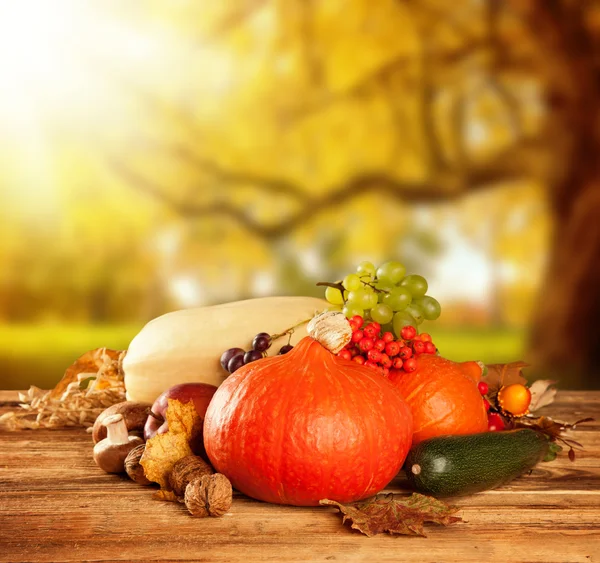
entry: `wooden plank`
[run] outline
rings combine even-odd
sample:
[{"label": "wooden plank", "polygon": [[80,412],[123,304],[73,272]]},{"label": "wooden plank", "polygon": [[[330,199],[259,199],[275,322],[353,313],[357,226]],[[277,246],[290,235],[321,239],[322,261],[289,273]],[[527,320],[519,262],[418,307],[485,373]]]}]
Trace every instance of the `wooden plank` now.
[{"label": "wooden plank", "polygon": [[[123,477],[102,473],[91,460],[92,438],[82,430],[0,432],[0,561],[12,563],[58,561],[208,561],[212,562],[291,561],[387,561],[542,562],[600,562],[600,426],[596,423],[578,428],[572,436],[586,445],[586,452],[573,464],[564,455],[554,462],[537,466],[534,471],[497,490],[449,501],[459,506],[465,522],[448,528],[432,526],[427,528],[428,538],[378,536],[369,539],[341,524],[341,518],[333,508],[284,507],[257,502],[237,493],[231,511],[222,518],[193,519],[181,505],[152,500],[152,487],[141,487]],[[598,415],[600,393],[564,393],[559,393],[557,403],[545,409],[553,416],[572,420],[575,410],[586,416]],[[17,394],[0,392],[0,413]],[[404,493],[402,477],[392,482],[386,490]]]}]

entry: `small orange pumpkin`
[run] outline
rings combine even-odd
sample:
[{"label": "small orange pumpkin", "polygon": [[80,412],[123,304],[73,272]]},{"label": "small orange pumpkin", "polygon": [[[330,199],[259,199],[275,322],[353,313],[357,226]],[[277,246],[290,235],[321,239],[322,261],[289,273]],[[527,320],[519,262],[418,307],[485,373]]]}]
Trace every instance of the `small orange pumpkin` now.
[{"label": "small orange pumpkin", "polygon": [[482,398],[477,386],[481,374],[481,369],[479,365],[479,378],[474,367],[475,362],[467,362],[467,370],[464,365],[433,355],[420,355],[418,359],[418,366],[416,371],[409,373],[399,371],[391,380],[396,386],[410,407],[413,415],[413,445],[426,439],[442,435],[461,435],[488,431],[487,415]]},{"label": "small orange pumpkin", "polygon": [[207,454],[214,468],[228,477],[235,488],[249,496],[266,502],[302,506],[318,506],[321,499],[329,498],[342,502],[352,502],[377,494],[399,472],[411,445],[412,425],[410,410],[395,387],[372,369],[334,355],[312,337],[304,337],[289,353],[246,364],[226,379],[216,392],[209,406],[204,423],[204,440]]},{"label": "small orange pumpkin", "polygon": [[460,362],[457,364],[463,373],[465,375],[471,378],[475,383],[479,382],[482,376],[483,370],[483,363],[476,361],[467,361],[463,362]]}]

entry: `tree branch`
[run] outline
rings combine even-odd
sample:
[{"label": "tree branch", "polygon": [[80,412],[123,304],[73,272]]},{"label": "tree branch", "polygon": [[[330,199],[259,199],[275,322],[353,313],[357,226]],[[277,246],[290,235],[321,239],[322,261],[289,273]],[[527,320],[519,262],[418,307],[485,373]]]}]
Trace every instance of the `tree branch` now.
[{"label": "tree branch", "polygon": [[305,196],[304,191],[296,184],[284,178],[275,177],[271,177],[248,171],[237,171],[231,170],[212,160],[198,155],[189,147],[184,145],[171,145],[173,146],[161,147],[161,150],[192,165],[202,172],[210,176],[222,184],[241,185],[259,185],[263,191],[267,191],[272,194],[285,195],[290,197],[297,201],[302,201]]},{"label": "tree branch", "polygon": [[300,19],[300,34],[302,47],[307,68],[309,82],[312,88],[317,89],[322,89],[324,81],[324,70],[321,59],[318,52],[315,31],[315,14],[314,0],[299,0],[298,5],[301,12]]},{"label": "tree branch", "polygon": [[232,11],[222,18],[220,22],[214,27],[209,34],[209,38],[213,39],[221,37],[222,35],[230,32],[245,22],[249,18],[253,16],[255,12],[264,6],[267,2],[267,0],[246,0],[244,3],[238,0],[238,9]]},{"label": "tree branch", "polygon": [[425,161],[429,164],[428,168],[434,171],[443,169],[446,164],[438,133],[436,126],[435,111],[435,106],[436,90],[433,81],[433,70],[431,64],[431,55],[429,46],[427,44],[428,38],[423,38],[424,43],[421,47],[422,51],[420,57],[421,68],[420,69],[419,97],[420,109],[420,116],[423,127],[426,149]]},{"label": "tree branch", "polygon": [[[189,146],[183,143],[159,145],[151,140],[146,140],[146,143],[154,148],[158,147],[162,153],[173,155],[223,184],[236,185],[261,185],[264,190],[276,194],[285,195],[299,201],[305,196],[294,183],[282,178],[273,178],[249,171],[233,171],[207,157],[200,156]],[[164,113],[175,119],[185,130],[190,139],[195,140],[196,145],[202,137],[202,130],[195,122],[192,114],[184,109],[161,98],[142,88],[128,77],[103,64],[103,69],[112,79],[134,91],[143,104],[155,111]],[[123,166],[116,165],[115,169],[119,168],[124,174]]]},{"label": "tree branch", "polygon": [[[403,141],[409,145],[417,143],[414,127],[410,127],[410,125],[405,104],[402,104],[402,99],[398,96],[394,78],[390,77],[382,81],[382,87],[384,94],[384,99],[389,109],[390,114],[393,126],[397,132],[403,131],[405,135]],[[401,136],[397,134],[395,145],[390,155],[390,165],[393,165],[398,159],[405,147],[401,141]],[[411,138],[407,138],[409,134]]]},{"label": "tree branch", "polygon": [[502,41],[500,35],[500,19],[502,15],[502,10],[504,6],[504,2],[500,0],[488,0],[486,7],[486,21],[487,35],[491,53],[491,74],[487,76],[487,82],[496,93],[498,97],[504,104],[506,108],[509,122],[515,138],[520,138],[523,132],[520,116],[520,110],[518,100],[497,75],[498,69],[504,67],[509,58],[506,46]]},{"label": "tree branch", "polygon": [[[511,147],[499,155],[492,161],[475,165],[462,176],[442,175],[434,180],[412,181],[401,180],[385,172],[375,171],[358,174],[343,182],[321,191],[322,195],[315,197],[304,196],[304,202],[300,209],[270,224],[264,224],[230,202],[220,202],[205,204],[183,201],[178,199],[152,181],[136,173],[118,161],[113,161],[113,167],[136,189],[158,200],[183,217],[224,217],[234,220],[249,232],[267,240],[279,239],[308,222],[318,214],[340,206],[365,193],[378,193],[390,197],[394,200],[433,204],[458,198],[466,194],[475,192],[500,182],[513,181],[522,177],[525,172],[524,165],[531,157],[528,150],[537,148],[537,143],[531,140],[531,146],[520,145]],[[296,186],[296,191],[305,193],[300,186]]]},{"label": "tree branch", "polygon": [[[290,112],[289,119],[297,121],[310,116],[317,112],[324,111],[336,103],[344,100],[367,97],[375,85],[385,82],[398,73],[405,72],[415,66],[415,55],[402,53],[386,62],[363,77],[348,88],[340,91],[326,93],[313,102],[301,106]],[[438,72],[444,72],[453,65],[469,61],[471,57],[489,50],[490,46],[488,38],[475,38],[455,48],[431,53],[431,64],[434,74]],[[530,71],[534,65],[532,60],[528,57],[506,56],[502,68],[498,67],[497,70],[509,70],[514,73],[519,70]]]},{"label": "tree branch", "polygon": [[290,114],[291,120],[299,120],[309,116],[316,112],[323,111],[335,104],[341,101],[356,98],[366,97],[375,84],[384,82],[389,79],[397,72],[403,70],[414,64],[414,56],[408,56],[403,54],[391,60],[369,73],[347,89],[335,92],[328,92],[309,104],[304,104]]},{"label": "tree branch", "polygon": [[466,97],[462,89],[458,91],[450,102],[451,106],[449,111],[450,119],[450,128],[455,151],[456,151],[456,164],[459,173],[464,173],[468,166],[468,153],[465,140],[467,105]]}]

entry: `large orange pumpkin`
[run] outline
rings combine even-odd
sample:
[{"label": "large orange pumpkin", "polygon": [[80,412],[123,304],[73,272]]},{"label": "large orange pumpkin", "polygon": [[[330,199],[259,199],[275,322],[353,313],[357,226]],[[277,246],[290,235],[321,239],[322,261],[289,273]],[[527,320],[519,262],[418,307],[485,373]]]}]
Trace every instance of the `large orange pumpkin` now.
[{"label": "large orange pumpkin", "polygon": [[442,435],[459,435],[485,432],[488,428],[486,411],[477,384],[481,375],[481,368],[474,362],[457,363],[438,356],[430,355],[420,355],[417,370],[411,373],[398,372],[391,379],[411,408],[413,419],[413,445],[426,439]]},{"label": "large orange pumpkin", "polygon": [[372,369],[335,356],[311,337],[304,337],[293,350],[284,355],[267,358],[247,364],[228,377],[218,389],[209,405],[204,424],[204,442],[209,459],[217,471],[227,476],[235,488],[251,497],[272,503],[311,506],[326,498],[342,502],[351,502],[371,496],[380,491],[400,470],[411,444],[412,426],[410,409],[391,383]]}]

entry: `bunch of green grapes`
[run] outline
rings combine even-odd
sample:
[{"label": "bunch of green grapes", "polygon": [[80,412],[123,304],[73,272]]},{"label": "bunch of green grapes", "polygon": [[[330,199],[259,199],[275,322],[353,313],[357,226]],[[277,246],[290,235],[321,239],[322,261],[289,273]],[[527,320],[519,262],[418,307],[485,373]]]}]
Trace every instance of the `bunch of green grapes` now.
[{"label": "bunch of green grapes", "polygon": [[358,314],[366,320],[370,319],[382,325],[388,325],[398,338],[403,327],[409,325],[416,328],[425,320],[435,320],[440,316],[441,306],[436,299],[426,294],[429,285],[425,278],[417,274],[406,275],[406,268],[401,263],[393,261],[387,262],[376,268],[371,262],[365,261],[358,266],[356,273],[348,274],[342,281],[340,287],[326,287],[325,298],[335,308],[341,309],[348,319]]}]

